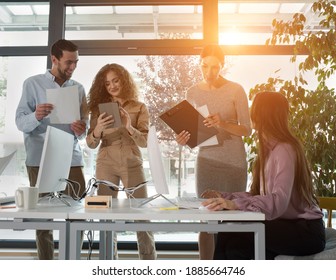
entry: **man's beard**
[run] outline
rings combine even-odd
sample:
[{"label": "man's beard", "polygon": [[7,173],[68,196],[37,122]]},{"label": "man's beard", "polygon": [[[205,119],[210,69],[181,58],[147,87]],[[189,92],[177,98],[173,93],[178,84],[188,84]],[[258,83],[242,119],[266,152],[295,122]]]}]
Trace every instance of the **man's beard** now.
[{"label": "man's beard", "polygon": [[70,75],[66,74],[66,72],[61,70],[60,68],[57,68],[58,73],[60,78],[66,80],[70,79],[72,75]]}]

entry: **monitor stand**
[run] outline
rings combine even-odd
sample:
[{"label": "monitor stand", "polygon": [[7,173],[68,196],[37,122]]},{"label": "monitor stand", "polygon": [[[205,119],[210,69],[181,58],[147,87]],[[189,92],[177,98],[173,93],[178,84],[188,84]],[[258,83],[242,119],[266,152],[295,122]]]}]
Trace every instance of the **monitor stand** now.
[{"label": "monitor stand", "polygon": [[171,200],[165,196],[161,194],[157,194],[155,195],[154,195],[145,199],[138,205],[137,204],[137,208],[140,208],[154,200],[161,197],[162,198],[174,206],[176,206],[178,205]]},{"label": "monitor stand", "polygon": [[[122,188],[109,181],[103,180],[96,180],[93,185],[97,188],[97,185],[102,184],[107,186],[116,191],[124,191],[130,199],[136,199],[133,195],[135,191],[141,188],[146,186],[147,182],[147,181],[140,183],[134,187],[126,188],[122,187]],[[161,194],[157,194],[150,197],[146,198],[139,204],[138,204],[136,208],[140,208],[152,201],[160,197],[164,199],[174,206],[178,205],[172,201],[168,198]]]},{"label": "monitor stand", "polygon": [[71,207],[71,203],[64,197],[65,195],[63,193],[59,192],[52,192],[40,198],[41,199],[46,199],[51,200],[56,199],[67,206]]}]

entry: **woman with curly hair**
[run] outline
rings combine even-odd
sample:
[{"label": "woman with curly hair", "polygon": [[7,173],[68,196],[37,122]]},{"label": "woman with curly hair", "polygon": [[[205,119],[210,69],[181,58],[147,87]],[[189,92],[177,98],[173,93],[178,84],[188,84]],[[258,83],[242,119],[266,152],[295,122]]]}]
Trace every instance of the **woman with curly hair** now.
[{"label": "woman with curly hair", "polygon": [[[95,149],[100,144],[96,162],[96,178],[99,180],[106,180],[118,185],[122,182],[124,188],[129,188],[134,187],[145,181],[145,176],[143,168],[143,160],[139,147],[143,148],[147,146],[147,139],[149,123],[149,113],[146,105],[138,100],[138,94],[136,85],[131,75],[123,66],[114,63],[105,65],[99,70],[94,79],[90,90],[88,94],[88,104],[90,115],[90,127],[86,139],[88,147]],[[156,259],[156,254],[154,238],[152,232],[137,232],[138,247],[140,259]],[[119,104],[122,127],[110,128],[114,121],[113,117],[99,111],[99,103],[117,102]],[[110,195],[116,198],[119,193],[103,186],[98,189],[98,195]],[[147,198],[147,191],[145,187],[137,189],[132,196],[139,198]],[[116,258],[116,246],[114,246],[114,253]]]}]

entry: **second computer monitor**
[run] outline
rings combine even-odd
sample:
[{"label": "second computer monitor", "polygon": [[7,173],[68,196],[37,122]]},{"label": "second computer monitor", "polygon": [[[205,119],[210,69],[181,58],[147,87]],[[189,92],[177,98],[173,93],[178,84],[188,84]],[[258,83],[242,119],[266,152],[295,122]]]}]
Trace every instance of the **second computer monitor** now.
[{"label": "second computer monitor", "polygon": [[158,141],[155,127],[151,126],[149,130],[148,137],[148,141],[147,146],[149,162],[151,176],[155,187],[156,192],[159,194],[169,194],[169,190],[164,169],[162,155]]},{"label": "second computer monitor", "polygon": [[39,189],[39,193],[55,193],[60,192],[65,190],[67,184],[64,179],[68,179],[71,166],[73,149],[74,141],[74,136],[64,131],[48,125],[47,129],[40,164],[36,185]]}]

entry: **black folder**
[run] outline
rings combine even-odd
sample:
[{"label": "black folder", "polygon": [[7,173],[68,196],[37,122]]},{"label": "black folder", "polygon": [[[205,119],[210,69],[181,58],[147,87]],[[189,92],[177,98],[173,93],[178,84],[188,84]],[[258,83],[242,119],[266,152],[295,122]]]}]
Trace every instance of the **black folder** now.
[{"label": "black folder", "polygon": [[104,113],[105,112],[108,116],[112,115],[114,119],[114,123],[108,126],[107,128],[112,128],[121,127],[122,123],[121,122],[121,118],[119,108],[119,104],[116,102],[109,102],[107,103],[102,103],[98,105],[99,107],[100,114]]},{"label": "black folder", "polygon": [[190,138],[187,143],[187,144],[191,149],[202,143],[206,140],[210,138],[218,133],[217,129],[213,127],[207,127],[202,123],[205,119],[188,101],[184,100],[159,116],[177,135],[184,130],[188,131],[190,134]]}]

